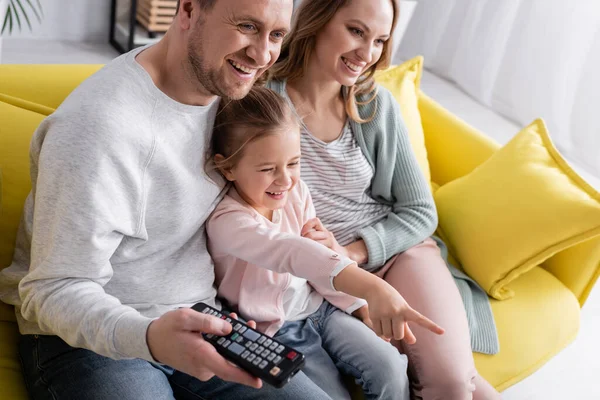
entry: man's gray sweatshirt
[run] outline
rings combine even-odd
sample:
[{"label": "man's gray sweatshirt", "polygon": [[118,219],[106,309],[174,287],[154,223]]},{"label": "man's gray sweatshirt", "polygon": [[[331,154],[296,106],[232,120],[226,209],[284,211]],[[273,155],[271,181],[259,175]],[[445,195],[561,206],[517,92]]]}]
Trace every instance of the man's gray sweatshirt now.
[{"label": "man's gray sweatshirt", "polygon": [[204,172],[205,156],[219,100],[205,107],[184,105],[170,98],[157,88],[148,74],[136,61],[137,49],[116,59],[79,86],[56,111],[41,124],[33,138],[30,151],[32,191],[26,201],[12,266],[0,272],[0,299],[15,306],[21,334],[55,334],[72,346],[86,348],[110,358],[140,358],[152,361],[146,340],[146,331],[151,321],[168,311],[200,301],[215,305],[214,273],[213,265],[207,250],[204,223],[222,196],[224,181],[210,179]]}]

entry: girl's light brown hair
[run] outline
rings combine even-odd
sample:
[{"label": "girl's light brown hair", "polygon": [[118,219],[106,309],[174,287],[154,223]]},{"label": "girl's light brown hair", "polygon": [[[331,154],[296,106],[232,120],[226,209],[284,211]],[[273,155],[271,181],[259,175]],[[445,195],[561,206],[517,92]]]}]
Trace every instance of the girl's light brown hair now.
[{"label": "girl's light brown hair", "polygon": [[[306,69],[315,47],[316,36],[340,9],[348,5],[353,0],[304,0],[296,11],[291,32],[284,41],[279,59],[269,71],[268,79],[291,80],[301,77]],[[368,104],[376,98],[377,87],[373,76],[376,70],[387,68],[390,64],[393,45],[391,36],[384,44],[380,59],[359,77],[356,84],[349,88],[346,104],[346,112],[353,120],[360,123],[367,122],[374,118],[374,114],[364,120],[358,112],[357,105]],[[394,12],[391,34],[395,29],[399,14],[399,4],[397,0],[391,0]],[[360,100],[364,95],[367,100]]]},{"label": "girl's light brown hair", "polygon": [[[243,155],[243,151],[246,145],[265,136],[277,134],[290,127],[299,128],[299,123],[292,112],[288,102],[281,96],[272,90],[261,86],[254,86],[244,98],[237,100],[222,99],[216,117],[212,135],[207,167],[216,167],[219,171],[228,170],[234,167]],[[219,154],[223,157],[215,157]]]}]

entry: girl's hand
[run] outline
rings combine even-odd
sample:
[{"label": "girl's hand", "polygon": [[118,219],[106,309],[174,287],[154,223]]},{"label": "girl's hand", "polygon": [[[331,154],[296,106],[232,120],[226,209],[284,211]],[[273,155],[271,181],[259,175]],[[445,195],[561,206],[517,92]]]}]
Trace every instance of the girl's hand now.
[{"label": "girl's hand", "polygon": [[434,333],[441,335],[445,330],[432,321],[410,307],[403,297],[390,285],[380,278],[378,285],[373,285],[365,297],[369,305],[369,316],[373,326],[373,330],[379,335],[388,338],[398,340],[404,340],[409,344],[414,344],[416,339],[409,326],[408,322],[416,323]]},{"label": "girl's hand", "polygon": [[[373,324],[370,318],[368,309],[368,305],[365,305],[352,312],[352,315],[356,318],[360,320],[368,327],[372,330],[374,331]],[[390,339],[382,336],[380,336],[383,340],[390,341]]]},{"label": "girl's hand", "polygon": [[348,254],[345,247],[339,245],[333,234],[326,229],[318,218],[313,218],[308,221],[303,227],[301,232],[301,236],[315,241],[348,258]]}]

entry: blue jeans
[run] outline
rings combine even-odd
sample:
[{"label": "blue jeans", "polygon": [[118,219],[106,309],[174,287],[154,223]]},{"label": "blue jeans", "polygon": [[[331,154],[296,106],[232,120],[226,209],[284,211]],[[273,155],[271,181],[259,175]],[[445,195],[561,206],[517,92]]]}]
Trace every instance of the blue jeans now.
[{"label": "blue jeans", "polygon": [[93,400],[184,399],[197,400],[201,399],[298,400],[334,400],[350,398],[339,371],[352,376],[363,389],[367,399],[408,399],[407,362],[405,357],[389,344],[380,339],[360,321],[325,302],[320,309],[304,321],[287,322],[276,335],[278,340],[303,352],[306,357],[306,365],[283,389],[276,389],[266,384],[259,390],[242,385],[224,381],[216,377],[204,382],[171,368],[138,359],[126,360],[114,360],[85,349],[73,348],[56,336],[29,335],[21,336],[19,350],[26,385],[31,398],[38,400],[88,399]]},{"label": "blue jeans", "polygon": [[314,382],[334,399],[349,399],[349,394],[343,382],[340,372],[354,378],[357,384],[362,387],[366,399],[387,399],[400,400],[409,399],[409,381],[407,375],[407,358],[389,343],[383,340],[359,320],[339,310],[325,301],[319,309],[305,320],[286,322],[275,336],[276,339],[305,354],[306,364],[302,371]]},{"label": "blue jeans", "polygon": [[192,400],[207,399],[295,400],[331,400],[331,398],[304,374],[300,371],[283,389],[276,389],[266,384],[259,390],[238,384],[226,382],[216,377],[204,382],[168,367],[155,364],[140,359],[124,360],[115,360],[101,356],[89,350],[73,348],[56,336],[25,335],[20,338],[19,351],[28,392],[32,399],[73,400],[87,399],[92,400],[130,400],[151,399],[155,400],[188,399]]}]

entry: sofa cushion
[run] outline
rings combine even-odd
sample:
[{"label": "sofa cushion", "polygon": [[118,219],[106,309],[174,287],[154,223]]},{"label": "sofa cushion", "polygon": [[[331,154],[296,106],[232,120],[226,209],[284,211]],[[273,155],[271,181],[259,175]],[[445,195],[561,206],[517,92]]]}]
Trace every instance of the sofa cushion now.
[{"label": "sofa cushion", "polygon": [[441,187],[434,195],[438,209],[440,225],[450,249],[458,259],[465,271],[496,299],[506,299],[512,297],[514,293],[505,285],[558,252],[589,239],[600,235],[600,194],[575,173],[555,149],[542,120],[537,120],[520,132],[506,145],[471,173]]},{"label": "sofa cushion", "polygon": [[16,234],[25,199],[30,191],[29,162],[29,147],[32,135],[45,116],[41,114],[6,103],[0,101],[0,171],[2,184],[1,188],[2,192],[0,196],[0,269],[9,265],[12,257]]},{"label": "sofa cushion", "polygon": [[392,67],[386,70],[377,72],[375,77],[377,82],[391,92],[400,105],[402,116],[408,130],[412,147],[422,171],[427,181],[430,182],[431,178],[421,118],[418,106],[418,92],[423,69],[423,57],[418,56],[397,66]]},{"label": "sofa cushion", "polygon": [[564,285],[549,272],[539,267],[535,267],[507,285],[515,294],[514,298],[505,301],[491,300],[491,305],[498,330],[500,352],[493,356],[473,353],[478,372],[489,381],[491,385],[502,391],[520,381],[534,372],[575,339],[580,325],[580,309],[576,297]]}]

